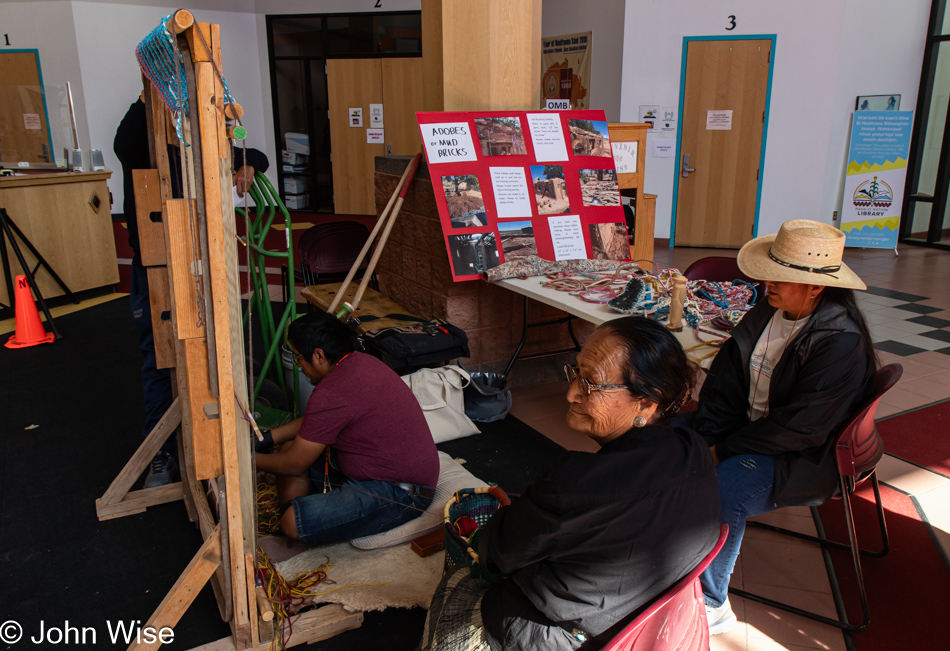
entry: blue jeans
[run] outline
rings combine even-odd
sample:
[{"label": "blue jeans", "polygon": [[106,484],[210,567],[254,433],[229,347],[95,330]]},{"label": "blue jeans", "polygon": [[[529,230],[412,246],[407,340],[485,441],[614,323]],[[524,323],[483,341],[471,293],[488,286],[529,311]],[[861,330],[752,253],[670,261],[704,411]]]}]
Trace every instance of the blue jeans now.
[{"label": "blue jeans", "polygon": [[295,524],[299,540],[310,544],[349,540],[390,530],[421,515],[431,503],[431,499],[424,498],[394,483],[376,480],[359,481],[348,478],[331,469],[330,476],[333,488],[329,492],[323,493],[323,459],[312,465],[308,473],[316,493],[290,500],[294,510]]},{"label": "blue jeans", "polygon": [[[145,413],[145,423],[142,436],[147,436],[172,404],[173,398],[170,371],[166,369],[158,369],[155,350],[146,270],[136,255],[131,265],[130,300],[133,317],[139,339],[139,349],[143,357],[141,373]],[[176,438],[172,435],[161,449],[173,454],[177,448]]]},{"label": "blue jeans", "polygon": [[720,522],[729,525],[729,532],[725,545],[711,564],[700,577],[706,603],[715,607],[722,605],[728,597],[729,580],[739,553],[747,518],[778,509],[774,501],[773,456],[744,454],[732,457],[719,464],[716,469],[720,498]]}]

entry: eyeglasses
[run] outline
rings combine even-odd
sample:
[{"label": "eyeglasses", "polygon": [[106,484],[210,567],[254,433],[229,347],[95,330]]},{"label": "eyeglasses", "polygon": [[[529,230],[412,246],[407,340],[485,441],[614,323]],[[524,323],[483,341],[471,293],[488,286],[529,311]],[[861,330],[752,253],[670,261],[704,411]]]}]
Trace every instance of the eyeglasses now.
[{"label": "eyeglasses", "polygon": [[298,365],[299,361],[303,358],[303,353],[298,353],[293,355],[292,362],[294,365]]},{"label": "eyeglasses", "polygon": [[584,396],[589,396],[592,391],[603,391],[628,389],[627,385],[617,384],[594,384],[582,376],[576,366],[570,365],[565,365],[564,368],[566,378],[570,385],[577,379],[581,391]]}]

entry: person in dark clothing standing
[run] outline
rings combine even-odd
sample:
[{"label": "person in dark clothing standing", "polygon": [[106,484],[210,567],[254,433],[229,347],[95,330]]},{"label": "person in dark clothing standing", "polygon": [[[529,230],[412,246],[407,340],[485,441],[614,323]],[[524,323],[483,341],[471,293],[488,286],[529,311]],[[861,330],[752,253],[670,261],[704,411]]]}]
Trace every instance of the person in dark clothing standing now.
[{"label": "person in dark clothing standing", "polygon": [[[123,211],[129,235],[129,244],[133,252],[131,268],[130,297],[132,312],[139,338],[139,348],[143,356],[142,383],[145,408],[145,423],[143,429],[143,437],[148,435],[172,403],[173,395],[169,369],[157,369],[146,271],[142,264],[137,225],[132,169],[152,169],[149,153],[149,137],[145,105],[141,97],[131,106],[118,127],[114,141],[114,151],[122,166],[123,178]],[[175,439],[171,438],[154,457],[145,481],[145,488],[163,485],[171,482],[177,470]],[[253,180],[256,171],[265,172],[268,167],[267,158],[261,151],[247,148],[245,161],[243,148],[234,149],[234,169],[233,182],[238,185],[239,194],[244,195],[244,178]],[[177,147],[168,146],[173,189],[176,198],[181,196],[180,186],[181,174]]]},{"label": "person in dark clothing standing", "polygon": [[854,298],[853,290],[867,287],[841,260],[846,236],[833,226],[808,220],[791,220],[782,225],[778,234],[761,236],[747,243],[739,252],[737,263],[745,275],[766,282],[768,296],[745,315],[715,358],[700,394],[698,411],[683,416],[683,424],[694,428],[710,446],[716,461],[721,504],[720,521],[730,526],[725,546],[701,577],[711,634],[725,633],[738,623],[728,600],[729,580],[738,556],[747,518],[790,505],[817,506],[831,498],[838,484],[833,435],[864,401],[877,363],[868,328]]},{"label": "person in dark clothing standing", "polygon": [[567,423],[602,446],[597,453],[567,452],[521,497],[497,511],[482,529],[477,545],[480,565],[509,577],[491,588],[485,580],[472,578],[467,567],[445,574],[431,605],[421,646],[426,651],[486,650],[599,649],[621,630],[633,614],[656,599],[701,562],[717,542],[719,504],[713,459],[701,438],[692,431],[671,429],[668,421],[690,397],[691,373],[683,348],[665,327],[641,317],[624,317],[603,324],[584,345],[575,365],[564,367],[569,381]]}]

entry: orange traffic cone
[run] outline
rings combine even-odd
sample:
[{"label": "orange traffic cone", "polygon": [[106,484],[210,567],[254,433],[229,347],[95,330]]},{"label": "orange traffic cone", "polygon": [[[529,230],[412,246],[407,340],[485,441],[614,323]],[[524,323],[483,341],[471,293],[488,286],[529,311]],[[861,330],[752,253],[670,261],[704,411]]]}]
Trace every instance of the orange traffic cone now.
[{"label": "orange traffic cone", "polygon": [[55,339],[55,333],[47,333],[40,319],[26,276],[20,275],[15,278],[15,322],[16,328],[15,333],[4,345],[8,348],[22,348],[47,343],[52,343]]}]

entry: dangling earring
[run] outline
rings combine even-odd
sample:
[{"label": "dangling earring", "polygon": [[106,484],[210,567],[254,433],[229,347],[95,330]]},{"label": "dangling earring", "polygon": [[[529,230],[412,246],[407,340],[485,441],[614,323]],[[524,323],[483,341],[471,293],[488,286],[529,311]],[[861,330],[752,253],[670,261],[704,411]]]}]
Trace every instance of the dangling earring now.
[{"label": "dangling earring", "polygon": [[634,427],[641,428],[645,426],[647,422],[645,418],[641,416],[637,416],[634,420],[633,423]]}]

